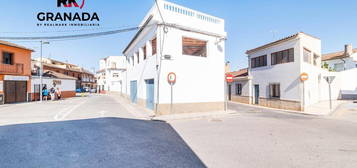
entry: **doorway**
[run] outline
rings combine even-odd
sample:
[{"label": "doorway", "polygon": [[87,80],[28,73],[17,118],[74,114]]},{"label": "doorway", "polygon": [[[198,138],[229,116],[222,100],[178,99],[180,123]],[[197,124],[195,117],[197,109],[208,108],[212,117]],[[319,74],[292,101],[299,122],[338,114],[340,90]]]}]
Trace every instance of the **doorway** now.
[{"label": "doorway", "polygon": [[130,94],[131,102],[133,103],[137,103],[137,81],[131,81],[130,84]]},{"label": "doorway", "polygon": [[254,104],[259,104],[259,85],[254,85]]},{"label": "doorway", "polygon": [[27,82],[25,81],[5,81],[4,84],[5,102],[6,103],[13,103],[26,102],[27,100]]},{"label": "doorway", "polygon": [[146,83],[146,107],[149,109],[154,110],[154,79],[150,79],[145,81]]},{"label": "doorway", "polygon": [[232,87],[232,85],[228,85],[228,100],[231,101]]}]

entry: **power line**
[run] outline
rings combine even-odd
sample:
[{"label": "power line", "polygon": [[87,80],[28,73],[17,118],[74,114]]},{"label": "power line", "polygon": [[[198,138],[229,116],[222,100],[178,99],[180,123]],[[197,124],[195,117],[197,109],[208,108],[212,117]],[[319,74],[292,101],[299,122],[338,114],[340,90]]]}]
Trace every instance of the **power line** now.
[{"label": "power line", "polygon": [[[9,40],[50,40],[54,41],[59,40],[73,40],[85,38],[89,38],[94,37],[103,36],[121,33],[125,32],[134,31],[139,29],[142,27],[138,26],[140,27],[133,27],[122,29],[115,30],[111,31],[100,32],[94,33],[81,34],[71,35],[53,36],[49,36],[25,37],[10,37],[12,36],[4,37],[0,37],[0,39]],[[146,26],[150,26],[152,25],[148,25]]]},{"label": "power line", "polygon": [[42,31],[26,32],[0,32],[0,34],[24,34],[31,33],[35,34],[54,33],[67,33],[72,32],[89,31],[99,30],[110,29],[119,29],[123,28],[136,27],[133,25],[128,25],[126,26],[114,27],[100,28],[84,29],[65,30],[59,31]]}]

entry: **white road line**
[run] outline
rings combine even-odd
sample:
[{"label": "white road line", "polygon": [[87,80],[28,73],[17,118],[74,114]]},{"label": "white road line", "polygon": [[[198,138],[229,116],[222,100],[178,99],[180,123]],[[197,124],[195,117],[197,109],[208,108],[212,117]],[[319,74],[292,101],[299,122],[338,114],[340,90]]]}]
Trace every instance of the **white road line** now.
[{"label": "white road line", "polygon": [[100,111],[99,114],[100,112],[102,119],[104,116],[106,112],[107,114],[107,111]]},{"label": "white road line", "polygon": [[56,121],[63,120],[75,110],[79,107],[87,102],[87,100],[84,101],[76,105],[71,107],[72,106],[63,109],[54,116],[54,118]]}]

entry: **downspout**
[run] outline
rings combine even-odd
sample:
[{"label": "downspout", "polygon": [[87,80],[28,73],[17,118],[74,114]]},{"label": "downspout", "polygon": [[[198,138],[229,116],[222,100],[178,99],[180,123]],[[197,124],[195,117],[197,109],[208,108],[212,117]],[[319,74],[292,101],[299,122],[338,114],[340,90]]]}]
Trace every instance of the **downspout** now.
[{"label": "downspout", "polygon": [[343,70],[346,70],[346,59],[345,61],[342,57],[341,59],[343,62],[343,67],[344,65]]}]

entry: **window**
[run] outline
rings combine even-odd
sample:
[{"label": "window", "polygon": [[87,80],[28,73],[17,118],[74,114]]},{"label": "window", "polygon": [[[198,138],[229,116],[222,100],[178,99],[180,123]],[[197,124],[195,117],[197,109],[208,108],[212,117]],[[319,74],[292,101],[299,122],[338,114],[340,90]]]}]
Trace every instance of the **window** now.
[{"label": "window", "polygon": [[281,64],[285,63],[294,62],[294,49],[292,48],[290,49],[289,49],[277,52],[271,54],[271,65]]},{"label": "window", "polygon": [[344,69],[344,63],[338,63],[334,64],[334,70],[338,72],[341,71],[345,70]]},{"label": "window", "polygon": [[251,59],[251,67],[253,68],[266,66],[267,64],[267,55],[263,55],[263,56],[256,57]]},{"label": "window", "polygon": [[155,38],[151,41],[152,51],[152,55],[155,55],[157,52],[157,38]]},{"label": "window", "polygon": [[140,62],[140,59],[139,52],[136,53],[137,59],[137,64],[141,63]]},{"label": "window", "polygon": [[314,58],[313,62],[314,61],[313,63],[316,67],[318,64],[318,59],[320,56],[316,54],[314,54]]},{"label": "window", "polygon": [[3,52],[3,62],[1,63],[5,64],[9,64],[12,65],[13,63],[13,54],[8,52]]},{"label": "window", "polygon": [[305,48],[303,50],[303,54],[304,62],[308,63],[312,63],[311,60],[311,55],[312,55],[310,50],[309,50]]},{"label": "window", "polygon": [[146,51],[146,46],[143,47],[143,53],[144,59],[145,61],[147,56]]},{"label": "window", "polygon": [[236,84],[236,95],[241,95],[242,93],[242,84],[238,83],[240,84]]},{"label": "window", "polygon": [[195,39],[184,37],[182,39],[182,45],[183,45],[182,49],[182,53],[183,55],[198,56],[203,57],[207,57],[207,42],[205,41]]},{"label": "window", "polygon": [[119,74],[117,73],[113,73],[113,77],[116,78],[120,77],[119,76]]},{"label": "window", "polygon": [[270,98],[280,98],[280,84],[271,84],[269,85],[270,91]]}]

